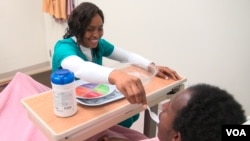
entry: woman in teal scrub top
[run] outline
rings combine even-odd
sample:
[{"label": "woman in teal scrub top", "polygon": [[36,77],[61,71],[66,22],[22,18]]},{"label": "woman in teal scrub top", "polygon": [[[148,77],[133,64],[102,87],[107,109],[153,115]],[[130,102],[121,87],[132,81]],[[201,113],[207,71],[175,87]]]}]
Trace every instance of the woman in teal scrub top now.
[{"label": "woman in teal scrub top", "polygon": [[[129,75],[121,71],[111,68],[102,66],[102,57],[106,57],[117,61],[124,62],[137,62],[146,65],[152,65],[153,62],[137,54],[129,52],[121,48],[116,47],[106,40],[102,38],[103,34],[104,15],[101,9],[94,4],[89,2],[83,2],[74,9],[69,17],[68,22],[68,26],[65,34],[62,40],[60,40],[55,44],[53,56],[52,61],[52,71],[63,68],[71,71],[75,73],[76,78],[95,83],[107,83],[116,85],[117,89],[122,93],[131,104],[140,104],[145,105],[147,104],[145,92],[144,88],[140,79],[134,76]],[[180,76],[173,70],[167,67],[161,66],[157,66],[158,70],[157,76],[164,78],[170,77],[176,80],[180,79]],[[139,114],[138,114],[119,124],[126,127],[130,127],[134,121],[138,120]]]}]

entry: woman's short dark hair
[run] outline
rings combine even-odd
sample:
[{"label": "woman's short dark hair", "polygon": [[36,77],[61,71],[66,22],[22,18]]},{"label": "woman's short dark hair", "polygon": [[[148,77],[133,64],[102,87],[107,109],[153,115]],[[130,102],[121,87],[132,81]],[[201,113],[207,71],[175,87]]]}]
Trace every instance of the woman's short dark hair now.
[{"label": "woman's short dark hair", "polygon": [[221,141],[221,125],[226,124],[241,124],[246,121],[246,117],[244,114],[245,111],[243,110],[241,105],[235,100],[233,96],[226,91],[214,86],[209,85],[205,84],[200,84],[189,87],[187,90],[191,93],[191,98],[187,104],[177,115],[173,123],[173,129],[180,132],[181,134],[182,141]]},{"label": "woman's short dark hair", "polygon": [[68,27],[67,27],[65,35],[64,34],[63,38],[68,38],[74,36],[77,38],[77,42],[78,44],[83,42],[83,37],[87,27],[90,23],[92,18],[97,14],[99,14],[102,19],[102,20],[104,24],[104,16],[102,11],[99,7],[92,3],[88,2],[83,2],[75,8],[70,15],[68,19]]}]

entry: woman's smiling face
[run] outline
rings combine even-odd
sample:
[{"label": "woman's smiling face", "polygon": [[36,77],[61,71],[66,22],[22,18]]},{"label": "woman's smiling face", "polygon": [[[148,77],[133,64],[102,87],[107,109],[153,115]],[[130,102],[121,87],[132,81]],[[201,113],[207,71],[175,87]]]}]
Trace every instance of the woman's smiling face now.
[{"label": "woman's smiling face", "polygon": [[96,48],[98,44],[99,39],[103,36],[103,21],[100,15],[98,14],[96,14],[92,19],[89,25],[86,29],[83,39],[83,43],[82,43],[85,47],[92,48]]}]

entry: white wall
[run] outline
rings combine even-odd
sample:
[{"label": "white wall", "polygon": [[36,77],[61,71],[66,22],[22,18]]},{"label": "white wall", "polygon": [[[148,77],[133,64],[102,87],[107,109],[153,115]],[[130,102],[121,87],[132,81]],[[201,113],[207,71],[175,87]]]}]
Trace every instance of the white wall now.
[{"label": "white wall", "polygon": [[[90,0],[97,3],[103,10],[105,15],[105,33],[104,37],[112,42],[116,45],[141,54],[153,60],[158,64],[169,66],[188,78],[187,86],[197,83],[203,82],[217,85],[228,90],[244,105],[248,115],[250,115],[250,89],[249,85],[250,73],[250,0],[135,0],[125,0],[121,1],[113,0],[106,1],[100,0]],[[77,0],[79,2],[84,0]]]},{"label": "white wall", "polygon": [[[248,81],[250,77],[250,12],[250,0],[122,0],[90,0],[96,4],[104,11],[105,17],[105,33],[104,37],[116,45],[134,52],[136,52],[150,59],[154,60],[157,64],[169,66],[188,78],[187,86],[198,83],[204,82],[216,85],[226,89],[234,95],[243,105],[248,115],[250,115],[250,104],[247,99],[250,99],[250,89]],[[45,29],[46,33],[42,31],[35,31],[39,34],[46,34],[47,48],[52,49],[56,40],[62,36],[65,25],[61,25],[54,23],[45,13]],[[19,48],[24,48],[23,41]],[[5,69],[11,68],[6,63]],[[84,0],[76,0],[77,4]],[[46,58],[46,52],[42,55]],[[35,41],[38,37],[33,37]],[[21,42],[17,38],[17,42]],[[7,39],[10,40],[11,36]],[[107,60],[107,64],[110,62]]]},{"label": "white wall", "polygon": [[26,0],[25,1],[15,0],[8,1],[0,0],[0,32],[1,30],[0,39],[0,54],[1,52],[0,59],[0,75],[7,72],[34,65],[45,62],[49,60],[46,46],[45,41],[45,34],[44,30],[45,28],[42,10],[41,5],[42,1]]}]

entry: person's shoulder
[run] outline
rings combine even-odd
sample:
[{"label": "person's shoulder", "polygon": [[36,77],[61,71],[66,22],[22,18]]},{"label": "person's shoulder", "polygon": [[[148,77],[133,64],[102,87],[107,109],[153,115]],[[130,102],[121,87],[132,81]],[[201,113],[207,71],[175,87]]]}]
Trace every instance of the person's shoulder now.
[{"label": "person's shoulder", "polygon": [[114,48],[114,45],[110,43],[110,42],[105,39],[101,38],[100,40],[99,38],[98,46],[100,54],[101,52],[104,56],[108,56],[113,52]]},{"label": "person's shoulder", "polygon": [[99,39],[99,45],[104,46],[113,46],[113,44],[107,40],[103,38]]},{"label": "person's shoulder", "polygon": [[62,38],[64,39],[59,39],[56,44],[76,44],[76,42],[71,38]]},{"label": "person's shoulder", "polygon": [[65,47],[70,48],[75,48],[76,45],[77,47],[77,43],[71,38],[64,38],[66,39],[61,39],[56,42],[55,47],[55,48],[59,48],[60,46],[61,49]]}]

